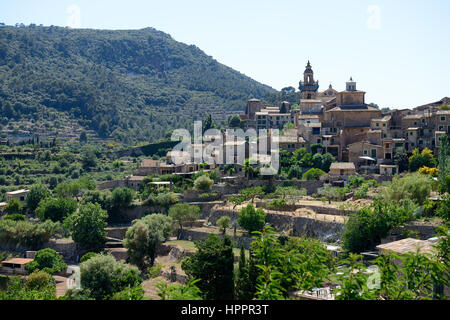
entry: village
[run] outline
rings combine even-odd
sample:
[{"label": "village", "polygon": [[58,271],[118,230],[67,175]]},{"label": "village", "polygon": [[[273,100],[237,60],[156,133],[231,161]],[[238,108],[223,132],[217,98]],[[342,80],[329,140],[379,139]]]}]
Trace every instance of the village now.
[{"label": "village", "polygon": [[[240,269],[257,249],[258,232],[267,232],[280,241],[304,242],[324,247],[323,257],[334,261],[323,277],[311,284],[289,284],[283,297],[303,300],[332,300],[342,298],[344,282],[341,277],[349,264],[338,262],[352,252],[360,254],[358,268],[367,281],[380,278],[379,259],[392,254],[407,260],[416,255],[430,255],[427,259],[443,266],[443,277],[448,276],[448,261],[431,258],[439,256],[437,245],[447,238],[438,231],[448,224],[449,149],[447,136],[450,132],[450,97],[410,110],[381,110],[364,102],[365,91],[358,91],[352,78],[347,82],[345,91],[339,93],[331,87],[321,93],[309,60],[300,85],[301,98],[296,107],[287,102],[280,102],[279,106],[263,105],[259,99],[248,100],[245,114],[240,115],[241,124],[234,129],[265,129],[272,144],[275,130],[280,130],[276,151],[269,142],[269,150],[279,156],[279,168],[271,175],[260,174],[266,159],[272,159],[271,154],[252,153],[252,144],[260,141],[248,139],[228,141],[218,148],[217,158],[233,159],[232,163],[195,161],[198,152],[202,154],[212,139],[191,145],[190,152],[169,150],[163,157],[138,156],[136,170],[122,178],[99,182],[82,178],[60,182],[51,192],[46,185],[33,185],[6,193],[6,201],[0,203],[3,224],[0,228],[0,246],[2,250],[1,277],[20,276],[25,281],[36,270],[50,270],[55,282],[56,298],[71,296],[82,289],[89,260],[113,258],[118,263],[133,264],[135,281],[142,287],[140,297],[155,299],[167,298],[167,292],[160,287],[174,285],[192,287],[193,272],[184,261],[192,259],[202,247],[198,244],[214,235],[225,243],[229,238],[232,248],[232,265]],[[359,216],[370,211],[374,216],[386,211],[397,218],[385,222],[383,229],[352,233],[351,225],[363,228],[365,222]],[[426,296],[434,298],[449,296],[448,284],[430,281],[427,286],[414,293],[415,298]],[[37,225],[49,222],[48,229],[42,233],[20,235],[11,230],[20,224]],[[145,223],[156,234],[145,245],[140,243]],[[85,237],[95,229],[98,234],[97,242],[80,239],[79,232]],[[98,299],[109,299],[127,288],[106,294],[90,296]],[[45,265],[44,252],[61,266]],[[84,222],[83,212],[97,216]],[[6,290],[8,286],[2,281],[0,288]]]}]

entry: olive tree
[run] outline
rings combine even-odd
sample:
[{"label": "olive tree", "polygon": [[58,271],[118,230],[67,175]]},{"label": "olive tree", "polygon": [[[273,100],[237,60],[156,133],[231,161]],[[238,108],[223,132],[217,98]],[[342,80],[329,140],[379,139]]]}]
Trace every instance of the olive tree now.
[{"label": "olive tree", "polygon": [[143,269],[147,266],[153,266],[156,254],[156,249],[159,244],[167,240],[171,233],[173,226],[173,222],[172,218],[161,214],[152,214],[138,220],[135,220],[132,226],[127,230],[124,241],[124,245],[128,250],[128,254],[132,263],[136,265],[141,269]]}]

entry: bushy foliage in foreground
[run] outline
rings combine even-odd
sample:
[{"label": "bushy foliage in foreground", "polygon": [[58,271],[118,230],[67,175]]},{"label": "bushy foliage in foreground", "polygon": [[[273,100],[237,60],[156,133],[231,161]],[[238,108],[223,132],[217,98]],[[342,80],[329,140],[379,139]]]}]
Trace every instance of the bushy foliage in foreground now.
[{"label": "bushy foliage in foreground", "polygon": [[89,290],[91,297],[97,300],[109,299],[114,295],[128,288],[133,288],[138,286],[141,284],[142,280],[139,275],[139,271],[136,267],[120,262],[116,261],[114,257],[109,255],[99,255],[80,264],[81,278],[81,284],[84,289]]}]

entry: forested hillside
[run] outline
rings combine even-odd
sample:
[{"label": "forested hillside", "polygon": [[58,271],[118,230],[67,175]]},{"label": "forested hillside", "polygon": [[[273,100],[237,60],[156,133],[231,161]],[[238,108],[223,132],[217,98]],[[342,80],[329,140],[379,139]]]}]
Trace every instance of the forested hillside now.
[{"label": "forested hillside", "polygon": [[204,119],[207,113],[224,115],[233,111],[244,110],[246,100],[252,97],[261,98],[276,91],[218,62],[195,46],[177,42],[169,35],[151,28],[139,30],[114,31],[31,26],[27,27],[0,27],[0,120],[3,128],[12,120],[26,119],[35,122],[58,119],[63,113],[86,128],[94,130],[102,137],[110,137],[127,144],[142,141],[153,141],[162,137],[171,128],[190,127],[193,119]]}]

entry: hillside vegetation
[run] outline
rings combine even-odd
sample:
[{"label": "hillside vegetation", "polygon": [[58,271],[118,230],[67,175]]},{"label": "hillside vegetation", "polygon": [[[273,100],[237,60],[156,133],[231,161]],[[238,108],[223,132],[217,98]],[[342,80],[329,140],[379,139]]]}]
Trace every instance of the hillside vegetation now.
[{"label": "hillside vegetation", "polygon": [[153,141],[162,137],[171,128],[191,128],[193,119],[204,119],[207,113],[215,114],[219,121],[238,110],[243,111],[247,99],[252,97],[261,98],[276,91],[218,62],[193,45],[187,45],[176,41],[169,35],[151,28],[136,30],[114,31],[31,26],[25,27],[0,27],[0,123],[5,128],[13,120],[30,120],[36,124],[46,121],[56,121],[67,116],[87,129],[94,130],[102,138],[109,137],[124,143],[133,143],[141,141]]}]

